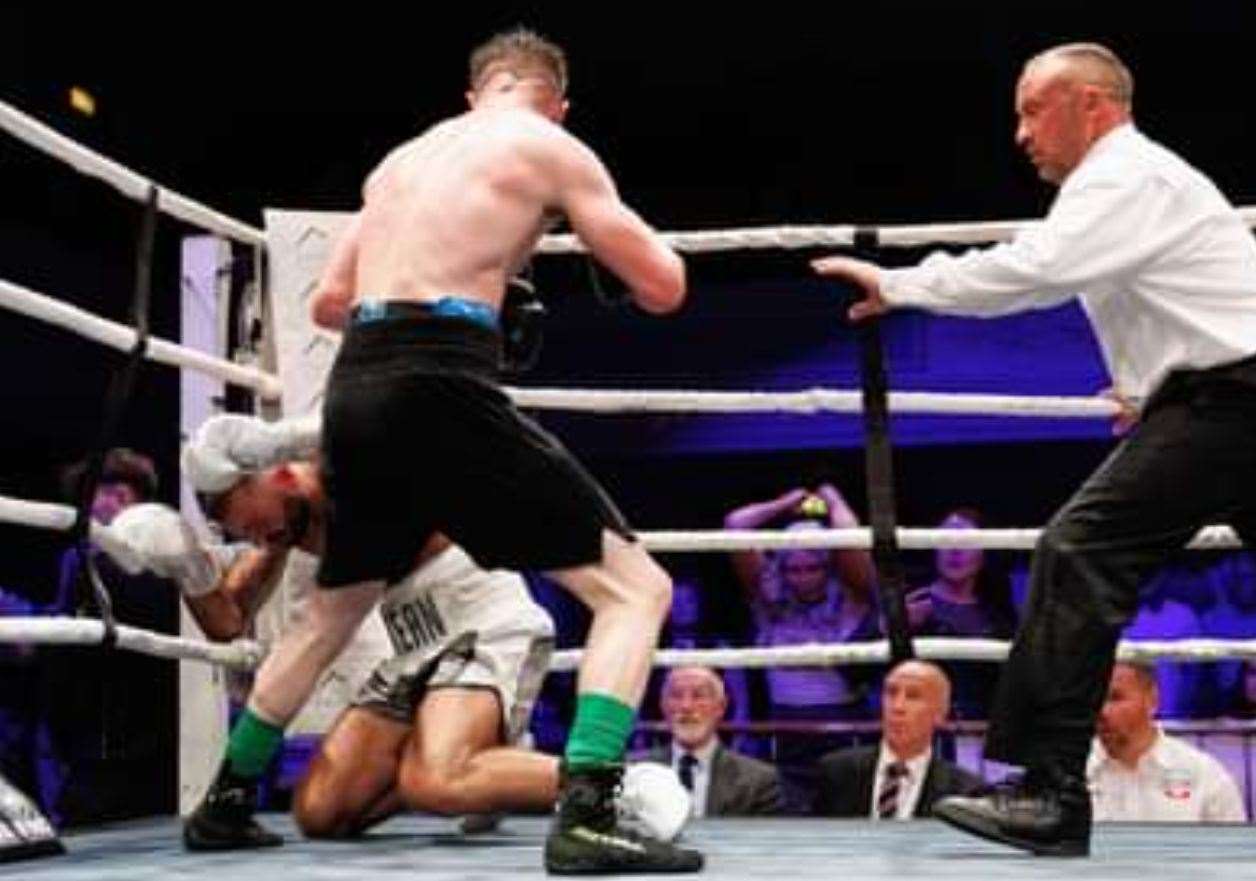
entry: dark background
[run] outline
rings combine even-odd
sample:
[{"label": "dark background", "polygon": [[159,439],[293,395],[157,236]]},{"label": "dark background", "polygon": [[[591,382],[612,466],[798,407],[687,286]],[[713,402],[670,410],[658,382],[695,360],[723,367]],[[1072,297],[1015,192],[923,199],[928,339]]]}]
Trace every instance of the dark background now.
[{"label": "dark background", "polygon": [[[0,10],[0,97],[165,185],[259,226],[263,206],[352,210],[362,177],[390,146],[462,107],[467,52],[501,26],[529,23],[567,47],[572,72],[570,128],[603,155],[629,201],[662,229],[785,223],[915,222],[1040,216],[1052,196],[1012,145],[1012,88],[1025,57],[1060,40],[1099,39],[1114,48],[1135,70],[1138,124],[1209,174],[1236,204],[1256,204],[1256,126],[1252,121],[1248,65],[1256,45],[1249,4],[1204,2],[1160,12],[1142,4],[1057,4],[994,8],[985,4],[757,5],[737,13],[721,5],[459,4],[436,13],[423,5],[272,9],[264,5],[78,10],[52,5]],[[663,324],[593,306],[582,266],[546,263],[537,270],[553,299],[549,346],[531,383],[786,388],[855,382],[853,344],[826,292],[808,279],[800,253],[702,256],[690,261],[693,295],[684,315]],[[710,422],[661,417],[596,428],[581,416],[552,420],[642,526],[714,527],[727,507],[824,476],[834,478],[863,508],[857,423],[840,418]],[[132,282],[138,206],[5,136],[0,149],[0,276],[121,320]],[[925,523],[956,502],[983,504],[995,525],[1030,525],[1042,521],[1109,447],[1101,424],[1019,423],[1006,429],[906,419],[899,464],[904,523]],[[86,452],[98,430],[105,384],[120,355],[23,318],[0,314],[0,494],[54,499],[56,466]],[[896,317],[887,328],[893,377],[912,387],[1088,394],[1103,380],[1089,337],[1077,315],[1066,310],[1012,326],[1003,345],[965,362],[964,329],[918,316]],[[175,370],[150,368],[124,425],[123,442],[156,453],[173,500],[177,380]],[[36,594],[51,586],[52,537],[3,527],[0,582]],[[162,221],[153,300],[154,332],[177,340],[179,224]],[[69,109],[65,91],[77,83],[99,102],[91,119]],[[1048,326],[1062,341],[1032,352],[1031,370],[1011,359]]]}]

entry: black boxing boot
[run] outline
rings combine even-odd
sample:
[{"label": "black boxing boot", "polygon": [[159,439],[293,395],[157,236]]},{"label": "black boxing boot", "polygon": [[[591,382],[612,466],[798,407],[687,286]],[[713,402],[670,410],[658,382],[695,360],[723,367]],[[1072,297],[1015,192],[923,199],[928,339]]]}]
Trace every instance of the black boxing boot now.
[{"label": "black boxing boot", "polygon": [[267,830],[255,821],[257,780],[233,774],[225,758],[217,775],[202,801],[184,823],[183,838],[186,849],[193,851],[215,851],[262,848],[278,846],[283,843],[282,837]]},{"label": "black boxing boot", "polygon": [[1090,795],[1083,778],[1051,766],[1029,769],[1021,781],[994,787],[984,795],[945,797],[933,805],[933,815],[955,827],[988,840],[1012,846],[1043,856],[1079,857],[1089,855],[1092,814]]},{"label": "black boxing boot", "polygon": [[618,824],[615,797],[622,781],[623,765],[617,763],[570,769],[564,763],[561,770],[559,804],[545,847],[545,868],[550,874],[571,875],[689,873],[701,870],[705,859],[698,851],[686,849],[625,829]]}]

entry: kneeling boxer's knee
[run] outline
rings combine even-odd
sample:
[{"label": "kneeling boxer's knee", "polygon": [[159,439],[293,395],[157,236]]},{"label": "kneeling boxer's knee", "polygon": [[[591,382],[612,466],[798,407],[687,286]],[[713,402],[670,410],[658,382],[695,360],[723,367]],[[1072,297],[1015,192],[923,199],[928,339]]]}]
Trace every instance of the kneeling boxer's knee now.
[{"label": "kneeling boxer's knee", "polygon": [[336,805],[308,794],[307,790],[299,790],[294,800],[293,809],[294,820],[302,834],[309,838],[317,839],[340,838],[349,834],[341,812]]},{"label": "kneeling boxer's knee", "polygon": [[439,814],[453,815],[480,812],[488,809],[482,802],[482,796],[477,794],[466,775],[455,769],[441,769],[424,766],[403,768],[399,781],[404,801],[413,809]]},{"label": "kneeling boxer's knee", "polygon": [[458,809],[454,804],[457,800],[457,787],[453,778],[446,774],[439,773],[423,766],[404,766],[399,777],[399,784],[404,800],[413,809],[434,813],[447,814],[457,813]]}]

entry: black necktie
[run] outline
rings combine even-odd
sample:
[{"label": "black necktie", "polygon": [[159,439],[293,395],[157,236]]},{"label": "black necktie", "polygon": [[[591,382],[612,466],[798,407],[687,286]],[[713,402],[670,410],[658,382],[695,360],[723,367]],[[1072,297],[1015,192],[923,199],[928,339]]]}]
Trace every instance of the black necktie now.
[{"label": "black necktie", "polygon": [[686,751],[680,758],[678,775],[681,782],[685,789],[691,792],[694,790],[694,770],[698,763],[696,757]]},{"label": "black necktie", "polygon": [[877,814],[880,820],[896,819],[898,812],[902,781],[906,778],[908,771],[906,765],[901,762],[893,762],[885,767],[881,791],[877,801]]}]

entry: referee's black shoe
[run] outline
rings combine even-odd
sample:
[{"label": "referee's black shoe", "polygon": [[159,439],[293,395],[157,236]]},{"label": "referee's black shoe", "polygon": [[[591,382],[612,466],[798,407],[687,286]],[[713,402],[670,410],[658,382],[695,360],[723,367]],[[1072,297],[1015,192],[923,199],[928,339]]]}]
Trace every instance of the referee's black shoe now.
[{"label": "referee's black shoe", "polygon": [[1092,817],[1090,796],[1083,779],[1051,768],[1030,769],[1020,781],[994,787],[983,795],[946,797],[934,804],[932,811],[934,816],[955,827],[988,840],[1019,848],[1043,856],[1077,857],[1089,855]]}]

